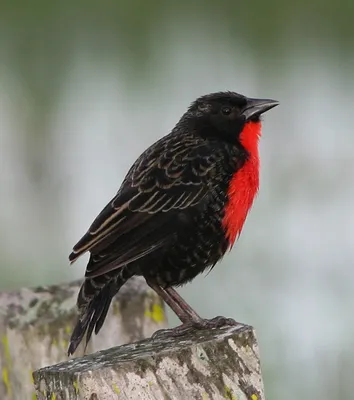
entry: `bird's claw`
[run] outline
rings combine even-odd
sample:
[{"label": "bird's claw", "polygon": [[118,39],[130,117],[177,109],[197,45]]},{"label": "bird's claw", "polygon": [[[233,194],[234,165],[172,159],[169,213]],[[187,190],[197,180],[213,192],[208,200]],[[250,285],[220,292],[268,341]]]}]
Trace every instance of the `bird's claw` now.
[{"label": "bird's claw", "polygon": [[212,319],[201,319],[197,321],[186,322],[181,325],[174,328],[168,329],[161,329],[157,331],[151,336],[152,340],[169,338],[174,337],[182,336],[188,331],[192,329],[199,330],[207,329],[218,328],[225,326],[234,326],[240,324],[231,318],[227,318],[222,316],[219,316]]},{"label": "bird's claw", "polygon": [[234,326],[240,324],[231,318],[227,318],[222,316],[218,316],[211,319],[203,319],[200,321],[196,322],[193,326],[198,329],[204,329],[219,328],[225,326]]},{"label": "bird's claw", "polygon": [[174,337],[182,336],[183,335],[189,330],[195,326],[191,323],[185,323],[181,325],[174,328],[168,329],[161,329],[154,332],[152,336],[151,335],[152,340],[169,338]]}]

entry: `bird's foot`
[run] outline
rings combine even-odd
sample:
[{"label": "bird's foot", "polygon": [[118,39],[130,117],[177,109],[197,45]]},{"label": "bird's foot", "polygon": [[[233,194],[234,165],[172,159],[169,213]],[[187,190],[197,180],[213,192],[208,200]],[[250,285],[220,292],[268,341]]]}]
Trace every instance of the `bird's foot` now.
[{"label": "bird's foot", "polygon": [[235,326],[240,324],[233,319],[220,316],[210,319],[202,319],[194,321],[189,321],[182,324],[174,328],[168,329],[161,329],[155,332],[151,337],[153,340],[160,339],[182,336],[187,332],[191,330],[191,329],[198,330],[217,328],[225,326]]},{"label": "bird's foot", "polygon": [[168,329],[161,329],[156,331],[151,337],[154,340],[158,339],[162,339],[181,336],[185,334],[189,330],[194,328],[194,324],[191,322],[187,322],[174,328]]},{"label": "bird's foot", "polygon": [[235,326],[240,324],[232,318],[227,318],[222,316],[218,316],[211,319],[202,319],[198,321],[195,321],[191,324],[197,329],[204,329],[219,328],[225,326]]}]

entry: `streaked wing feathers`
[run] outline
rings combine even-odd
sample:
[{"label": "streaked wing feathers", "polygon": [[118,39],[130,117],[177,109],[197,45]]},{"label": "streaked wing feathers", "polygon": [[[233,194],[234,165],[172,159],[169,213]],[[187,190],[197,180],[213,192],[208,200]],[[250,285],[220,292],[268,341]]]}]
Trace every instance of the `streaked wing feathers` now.
[{"label": "streaked wing feathers", "polygon": [[69,259],[72,263],[81,255],[88,251],[92,254],[87,270],[86,277],[92,277],[100,275],[136,260],[160,248],[173,238],[175,231],[173,220],[186,208],[197,206],[210,191],[209,183],[215,174],[215,167],[218,160],[206,142],[195,139],[186,138],[183,142],[171,139],[167,149],[164,140],[158,142],[150,148],[138,159],[129,172],[117,194],[98,216],[92,224],[88,231],[74,247]]}]

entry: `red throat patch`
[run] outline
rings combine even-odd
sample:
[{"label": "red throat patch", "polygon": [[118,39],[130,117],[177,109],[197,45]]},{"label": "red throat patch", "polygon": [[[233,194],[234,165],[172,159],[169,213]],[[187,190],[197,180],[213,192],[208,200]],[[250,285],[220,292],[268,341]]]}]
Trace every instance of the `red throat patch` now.
[{"label": "red throat patch", "polygon": [[231,180],[228,191],[228,201],[225,208],[225,214],[223,220],[223,225],[231,248],[241,232],[248,213],[252,205],[259,188],[259,157],[258,144],[261,133],[261,122],[247,122],[240,135],[240,142],[249,153],[249,157],[241,169],[234,174]]}]

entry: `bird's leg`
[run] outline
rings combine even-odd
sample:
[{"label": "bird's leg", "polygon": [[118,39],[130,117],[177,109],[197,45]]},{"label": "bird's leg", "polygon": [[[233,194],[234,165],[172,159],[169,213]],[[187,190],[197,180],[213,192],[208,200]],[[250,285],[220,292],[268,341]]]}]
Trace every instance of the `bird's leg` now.
[{"label": "bird's leg", "polygon": [[191,316],[182,308],[180,306],[167,291],[156,284],[147,280],[148,285],[157,293],[174,312],[178,317],[183,324],[172,329],[161,329],[157,331],[152,335],[152,339],[167,337],[173,337],[182,335],[189,329],[193,326],[191,320]]},{"label": "bird's leg", "polygon": [[202,329],[211,328],[215,328],[227,325],[237,325],[238,323],[232,319],[223,317],[216,317],[210,320],[201,318],[183,298],[172,288],[168,288],[164,289],[153,282],[147,281],[148,285],[158,294],[175,313],[182,323],[181,325],[171,329],[165,329],[159,330],[153,334],[152,338],[154,339],[167,336],[178,336],[182,335],[191,328]]},{"label": "bird's leg", "polygon": [[193,309],[178,293],[176,290],[171,287],[164,289],[170,296],[174,301],[180,308],[180,309],[184,310],[186,314],[190,315],[190,320],[197,323],[203,321],[203,320]]},{"label": "bird's leg", "polygon": [[190,317],[186,311],[179,305],[167,291],[158,285],[149,281],[147,281],[148,285],[157,293],[174,312],[183,324],[188,322],[190,321]]},{"label": "bird's leg", "polygon": [[236,325],[238,324],[235,320],[221,316],[219,316],[209,320],[208,319],[204,319],[198,315],[186,301],[180,296],[176,290],[171,287],[164,290],[172,297],[175,303],[191,317],[190,321],[195,328],[203,329],[205,328],[220,327],[226,325]]}]

